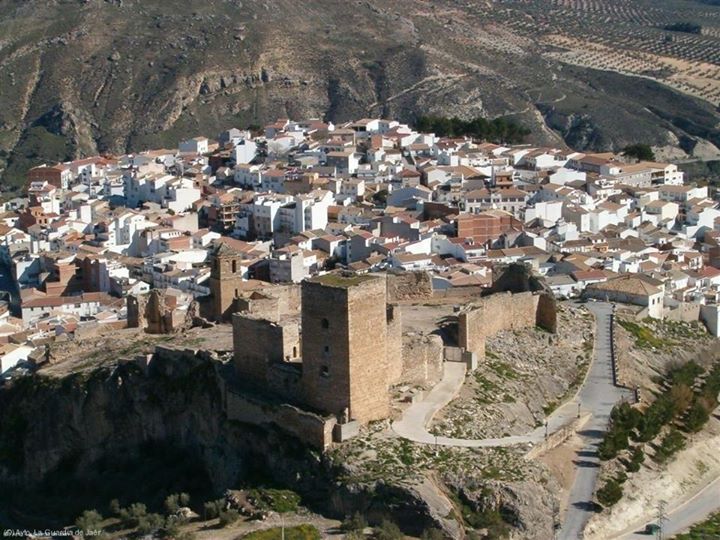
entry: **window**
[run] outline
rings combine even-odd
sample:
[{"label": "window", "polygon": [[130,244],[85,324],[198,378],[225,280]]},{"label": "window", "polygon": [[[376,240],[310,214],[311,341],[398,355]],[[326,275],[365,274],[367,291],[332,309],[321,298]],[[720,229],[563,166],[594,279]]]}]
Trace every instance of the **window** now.
[{"label": "window", "polygon": [[326,317],[321,320],[321,324],[322,328],[326,329],[329,328],[329,321]]},{"label": "window", "polygon": [[325,345],[324,348],[324,353],[328,354],[330,351],[330,347],[327,345]]},{"label": "window", "polygon": [[236,260],[232,260],[231,266],[232,268],[232,273],[237,273],[237,262]]},{"label": "window", "polygon": [[323,377],[329,377],[329,367],[325,365],[322,365],[320,369],[320,375]]}]

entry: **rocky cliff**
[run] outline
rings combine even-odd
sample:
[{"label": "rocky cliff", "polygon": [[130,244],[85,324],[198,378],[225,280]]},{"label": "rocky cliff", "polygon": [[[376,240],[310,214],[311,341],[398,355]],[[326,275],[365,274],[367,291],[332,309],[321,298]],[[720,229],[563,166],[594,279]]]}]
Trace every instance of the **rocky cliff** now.
[{"label": "rocky cliff", "polygon": [[[361,480],[355,476],[357,446],[349,445],[323,456],[272,426],[243,424],[225,419],[220,374],[229,367],[209,353],[165,350],[149,363],[135,361],[58,378],[43,376],[27,377],[0,389],[0,481],[4,513],[1,517],[25,526],[65,525],[85,508],[104,508],[113,497],[125,504],[139,500],[158,505],[167,494],[181,490],[192,492],[196,501],[207,500],[227,489],[263,484],[282,485],[301,493],[307,506],[338,518],[359,510],[374,521],[388,515],[411,533],[419,534],[428,526],[439,526],[455,537],[463,537],[463,504],[480,516],[486,511],[503,512],[509,526],[516,527],[526,538],[541,538],[535,522],[538,512],[550,515],[551,496],[539,484],[484,482],[482,471],[470,460],[472,485],[464,485],[461,477],[412,470],[414,477],[390,475]],[[448,492],[462,494],[464,503],[448,496]]]}]

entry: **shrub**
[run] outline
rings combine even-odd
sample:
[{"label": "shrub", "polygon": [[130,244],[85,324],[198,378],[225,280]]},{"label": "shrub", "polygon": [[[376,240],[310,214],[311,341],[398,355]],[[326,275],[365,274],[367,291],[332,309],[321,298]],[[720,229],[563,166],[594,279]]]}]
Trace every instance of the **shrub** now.
[{"label": "shrub", "polygon": [[598,447],[598,455],[601,460],[607,460],[615,458],[620,451],[626,449],[629,445],[628,438],[629,432],[619,427],[611,426],[610,430],[605,435]]},{"label": "shrub", "polygon": [[[309,524],[302,524],[297,526],[284,528],[284,534],[285,540],[320,540],[321,536],[317,528]],[[280,540],[282,536],[282,531],[280,527],[276,527],[268,529],[251,532],[241,538],[244,540]],[[345,536],[347,538],[356,533],[351,533]]]},{"label": "shrub", "polygon": [[219,513],[220,524],[222,527],[226,527],[236,522],[240,519],[240,515],[238,511],[234,509],[227,509],[229,510],[224,510]]},{"label": "shrub", "polygon": [[384,519],[379,526],[375,528],[374,532],[376,540],[400,540],[404,538],[404,536],[398,526],[394,523],[388,520]]},{"label": "shrub", "polygon": [[622,498],[622,487],[615,479],[608,479],[605,483],[597,492],[597,497],[598,501],[602,506],[607,507],[613,506],[615,504]]},{"label": "shrub", "polygon": [[709,412],[704,404],[699,399],[694,401],[694,402],[687,414],[685,420],[685,428],[690,432],[699,432],[709,419]]},{"label": "shrub", "polygon": [[112,499],[109,504],[109,509],[111,514],[115,516],[119,515],[120,513],[121,507],[118,499]]},{"label": "shrub", "polygon": [[95,510],[86,510],[79,516],[75,522],[76,527],[83,532],[83,536],[90,536],[96,531],[101,529],[101,525],[103,518],[101,514]]},{"label": "shrub", "polygon": [[627,402],[624,402],[612,408],[611,415],[611,420],[613,425],[625,430],[628,431],[636,428],[640,421],[642,414],[638,410],[634,408]]},{"label": "shrub", "polygon": [[640,470],[640,467],[644,460],[644,452],[640,446],[636,446],[632,449],[629,461],[626,464],[626,469],[630,472],[636,472]]},{"label": "shrub", "polygon": [[363,515],[356,511],[352,516],[347,517],[343,522],[341,526],[342,530],[346,532],[362,532],[368,525]]},{"label": "shrub", "polygon": [[656,462],[663,463],[684,447],[685,443],[683,435],[677,430],[673,428],[663,438],[659,446],[657,447],[654,458]]},{"label": "shrub", "polygon": [[167,513],[172,514],[176,513],[179,508],[179,494],[172,494],[165,498],[164,505],[165,509]]},{"label": "shrub", "polygon": [[673,385],[670,391],[670,397],[673,407],[673,414],[676,416],[686,411],[693,401],[694,395],[692,389],[685,383],[679,383]]},{"label": "shrub", "polygon": [[420,540],[445,540],[446,536],[440,529],[434,528],[430,528],[424,530],[420,537]]},{"label": "shrub", "polygon": [[281,513],[293,512],[297,510],[301,500],[298,494],[290,490],[268,489],[250,490],[249,497],[259,509],[270,510]]},{"label": "shrub", "polygon": [[225,499],[218,499],[213,501],[208,501],[204,503],[204,511],[205,519],[213,519],[218,517],[221,511],[225,509]]},{"label": "shrub", "polygon": [[119,517],[124,527],[129,528],[134,528],[139,526],[139,520],[147,514],[147,510],[145,505],[141,503],[133,503],[127,508],[120,508]]},{"label": "shrub", "polygon": [[150,513],[138,518],[138,522],[137,529],[140,534],[145,535],[151,534],[157,531],[163,527],[165,523],[164,517],[156,513]]}]

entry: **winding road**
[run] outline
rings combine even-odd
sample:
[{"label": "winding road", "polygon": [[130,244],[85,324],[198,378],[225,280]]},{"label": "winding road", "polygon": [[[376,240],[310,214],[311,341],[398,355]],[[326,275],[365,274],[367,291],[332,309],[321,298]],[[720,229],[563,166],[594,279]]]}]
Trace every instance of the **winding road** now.
[{"label": "winding road", "polygon": [[393,431],[399,436],[415,442],[448,446],[473,447],[497,447],[528,443],[536,444],[570,423],[580,415],[589,413],[589,418],[579,433],[584,443],[575,462],[575,480],[570,492],[566,516],[557,538],[568,540],[582,538],[583,531],[594,510],[592,499],[599,470],[597,447],[607,426],[612,408],[619,400],[631,398],[631,393],[615,385],[613,380],[611,330],[613,305],[601,302],[591,302],[586,305],[596,318],[594,356],[587,376],[577,395],[552,413],[547,420],[547,428],[543,426],[523,435],[484,439],[465,439],[436,436],[428,431],[427,427],[436,413],[446,405],[457,395],[465,380],[466,369],[464,364],[447,361],[443,378],[424,399],[412,404],[392,426]]}]

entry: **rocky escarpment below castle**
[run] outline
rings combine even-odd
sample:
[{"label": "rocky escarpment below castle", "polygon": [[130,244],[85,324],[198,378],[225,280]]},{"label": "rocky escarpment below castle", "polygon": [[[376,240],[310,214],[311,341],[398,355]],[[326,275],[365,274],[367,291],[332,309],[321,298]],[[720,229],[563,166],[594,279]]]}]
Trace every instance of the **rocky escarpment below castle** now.
[{"label": "rocky escarpment below castle", "polygon": [[[222,391],[223,371],[231,368],[214,353],[160,348],[149,363],[138,360],[57,377],[36,374],[0,388],[0,483],[3,487],[3,519],[25,526],[68,525],[81,510],[92,507],[105,508],[110,500],[118,497],[123,504],[143,499],[148,505],[159,504],[168,493],[184,490],[192,492],[196,501],[208,500],[227,489],[257,485],[283,485],[300,493],[308,507],[338,518],[358,510],[376,521],[388,515],[411,533],[419,534],[425,528],[438,525],[455,537],[463,537],[463,512],[502,511],[519,530],[536,529],[527,511],[551,505],[542,489],[530,483],[488,481],[472,458],[457,461],[470,469],[477,467],[470,486],[447,469],[437,473],[431,461],[421,468],[407,468],[407,474],[378,474],[371,478],[358,475],[358,461],[353,458],[368,438],[349,442],[323,455],[272,425],[250,425],[226,419]],[[380,439],[378,444],[389,460],[407,461],[407,450],[392,450],[401,441]],[[410,451],[427,453],[429,449],[417,447]]]}]

